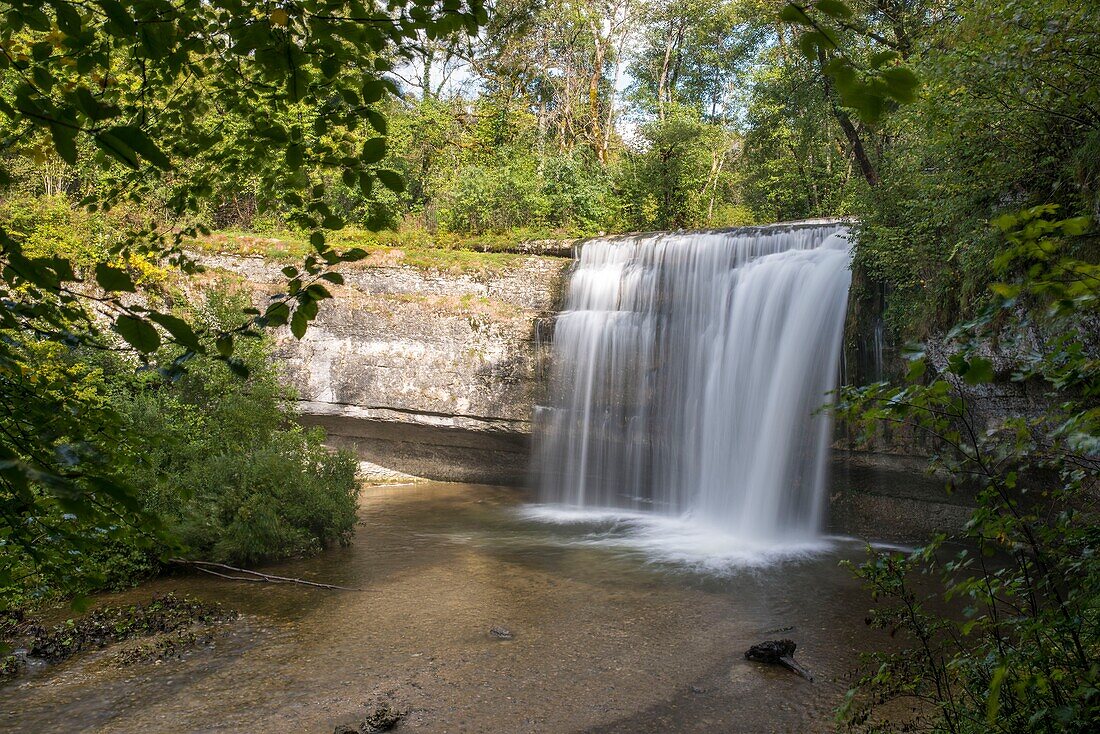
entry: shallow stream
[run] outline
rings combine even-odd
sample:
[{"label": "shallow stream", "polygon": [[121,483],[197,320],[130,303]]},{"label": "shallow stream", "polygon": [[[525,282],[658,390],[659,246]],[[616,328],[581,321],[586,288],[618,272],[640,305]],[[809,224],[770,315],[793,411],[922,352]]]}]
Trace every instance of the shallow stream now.
[{"label": "shallow stream", "polygon": [[[513,490],[452,484],[427,484],[365,490],[358,533],[352,546],[268,569],[272,573],[361,588],[362,592],[242,583],[195,576],[168,577],[101,601],[141,601],[170,590],[231,606],[245,615],[223,634],[182,658],[120,666],[107,664],[110,650],[86,654],[0,688],[0,731],[193,732],[332,732],[335,725],[354,721],[372,703],[388,701],[407,713],[397,731],[448,732],[817,732],[831,730],[832,711],[842,699],[860,652],[886,643],[885,636],[864,626],[867,598],[839,561],[864,555],[860,542],[837,538],[778,554],[734,546],[721,537],[698,537],[690,527],[649,522],[634,516],[577,516],[523,505],[524,495]],[[752,643],[787,636],[799,643],[796,658],[817,677],[812,684],[781,668],[748,663],[742,654]],[[508,629],[514,639],[500,640],[489,633],[494,626]]]}]

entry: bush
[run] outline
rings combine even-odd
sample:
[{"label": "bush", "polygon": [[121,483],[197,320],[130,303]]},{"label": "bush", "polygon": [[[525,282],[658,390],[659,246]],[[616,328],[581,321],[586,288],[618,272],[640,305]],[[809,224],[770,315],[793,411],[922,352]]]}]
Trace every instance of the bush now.
[{"label": "bush", "polygon": [[[187,373],[174,384],[140,376],[115,389],[112,401],[132,433],[145,435],[135,446],[126,476],[139,490],[143,504],[162,518],[187,555],[200,559],[245,564],[307,554],[349,540],[356,520],[357,464],[352,454],[325,449],[322,429],[305,430],[294,423],[290,395],[279,383],[267,343],[258,340],[238,348],[251,373],[245,381],[230,373],[224,365],[206,357],[191,361]],[[197,322],[224,326],[244,305],[244,295],[232,295],[222,287],[211,292],[192,316]]]},{"label": "bush", "polygon": [[[133,526],[110,515],[82,522],[68,508],[69,497],[50,487],[30,485],[44,511],[31,520],[44,529],[38,549],[0,543],[0,603],[32,606],[48,598],[128,585],[158,572],[171,555],[246,565],[301,555],[350,540],[356,519],[357,494],[356,461],[351,454],[326,450],[321,429],[305,430],[295,423],[290,393],[279,384],[267,341],[257,338],[241,343],[237,352],[251,372],[246,380],[232,374],[224,363],[203,355],[188,361],[188,371],[173,381],[156,369],[137,369],[126,351],[66,349],[56,343],[25,340],[19,346],[28,352],[26,378],[35,385],[37,397],[80,414],[85,432],[57,436],[57,452],[78,452],[95,459],[126,494],[126,501],[144,522]],[[211,290],[189,313],[193,322],[225,326],[239,316],[248,296],[232,293],[223,285]],[[166,368],[179,354],[164,348],[151,366]]]},{"label": "bush", "polygon": [[533,162],[520,160],[499,165],[471,165],[458,169],[440,194],[437,219],[440,228],[449,231],[476,234],[499,232],[515,227],[544,221],[550,210],[550,202],[540,189]]}]

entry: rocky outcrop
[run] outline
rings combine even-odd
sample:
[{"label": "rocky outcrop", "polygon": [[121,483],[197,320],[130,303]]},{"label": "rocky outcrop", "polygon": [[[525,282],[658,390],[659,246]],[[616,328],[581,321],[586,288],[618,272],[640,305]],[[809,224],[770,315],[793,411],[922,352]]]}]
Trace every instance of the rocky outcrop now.
[{"label": "rocky outcrop", "polygon": [[[445,480],[509,484],[522,483],[526,472],[530,422],[541,385],[539,323],[554,312],[569,259],[535,255],[513,259],[512,264],[478,272],[452,272],[401,266],[344,269],[345,285],[331,288],[335,299],[323,302],[315,322],[300,342],[283,329],[276,336],[275,356],[288,383],[296,390],[303,422],[326,427],[332,444],[356,450],[364,461],[396,473]],[[234,273],[250,284],[258,302],[285,282],[277,264],[257,257],[202,256],[204,266]]]}]

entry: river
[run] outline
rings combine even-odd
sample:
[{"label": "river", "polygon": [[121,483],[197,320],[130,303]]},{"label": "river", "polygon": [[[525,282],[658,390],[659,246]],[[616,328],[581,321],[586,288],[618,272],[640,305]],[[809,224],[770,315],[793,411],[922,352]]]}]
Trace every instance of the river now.
[{"label": "river", "polygon": [[[194,576],[165,577],[129,591],[97,598],[97,603],[141,601],[168,590],[226,604],[244,615],[213,641],[177,659],[120,666],[109,664],[110,650],[85,654],[0,688],[0,731],[191,732],[203,731],[327,732],[361,715],[367,705],[386,700],[406,712],[398,730],[429,732],[812,732],[828,730],[861,653],[888,640],[862,622],[870,602],[840,561],[863,557],[862,544],[837,537],[781,557],[729,555],[726,565],[714,564],[712,548],[695,560],[675,551],[675,528],[653,528],[629,516],[551,519],[525,505],[526,495],[511,489],[454,484],[366,488],[356,537],[350,546],[267,569],[275,573],[363,589],[337,592],[300,586],[251,584]],[[742,654],[752,643],[787,636],[799,643],[796,658],[817,677],[813,684],[781,668],[747,662]],[[489,633],[492,626],[507,628],[514,638],[502,641]]]}]

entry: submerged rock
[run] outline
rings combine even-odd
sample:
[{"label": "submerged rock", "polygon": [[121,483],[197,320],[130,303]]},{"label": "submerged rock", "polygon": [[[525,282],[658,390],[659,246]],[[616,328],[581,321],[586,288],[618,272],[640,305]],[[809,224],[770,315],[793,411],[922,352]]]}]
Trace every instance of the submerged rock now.
[{"label": "submerged rock", "polygon": [[368,715],[357,723],[337,725],[334,730],[334,734],[374,734],[391,730],[398,724],[404,714],[386,702],[372,706]]},{"label": "submerged rock", "polygon": [[789,639],[767,641],[751,646],[745,653],[745,658],[752,661],[764,663],[781,665],[813,682],[814,678],[809,672],[793,659],[797,644]]}]

